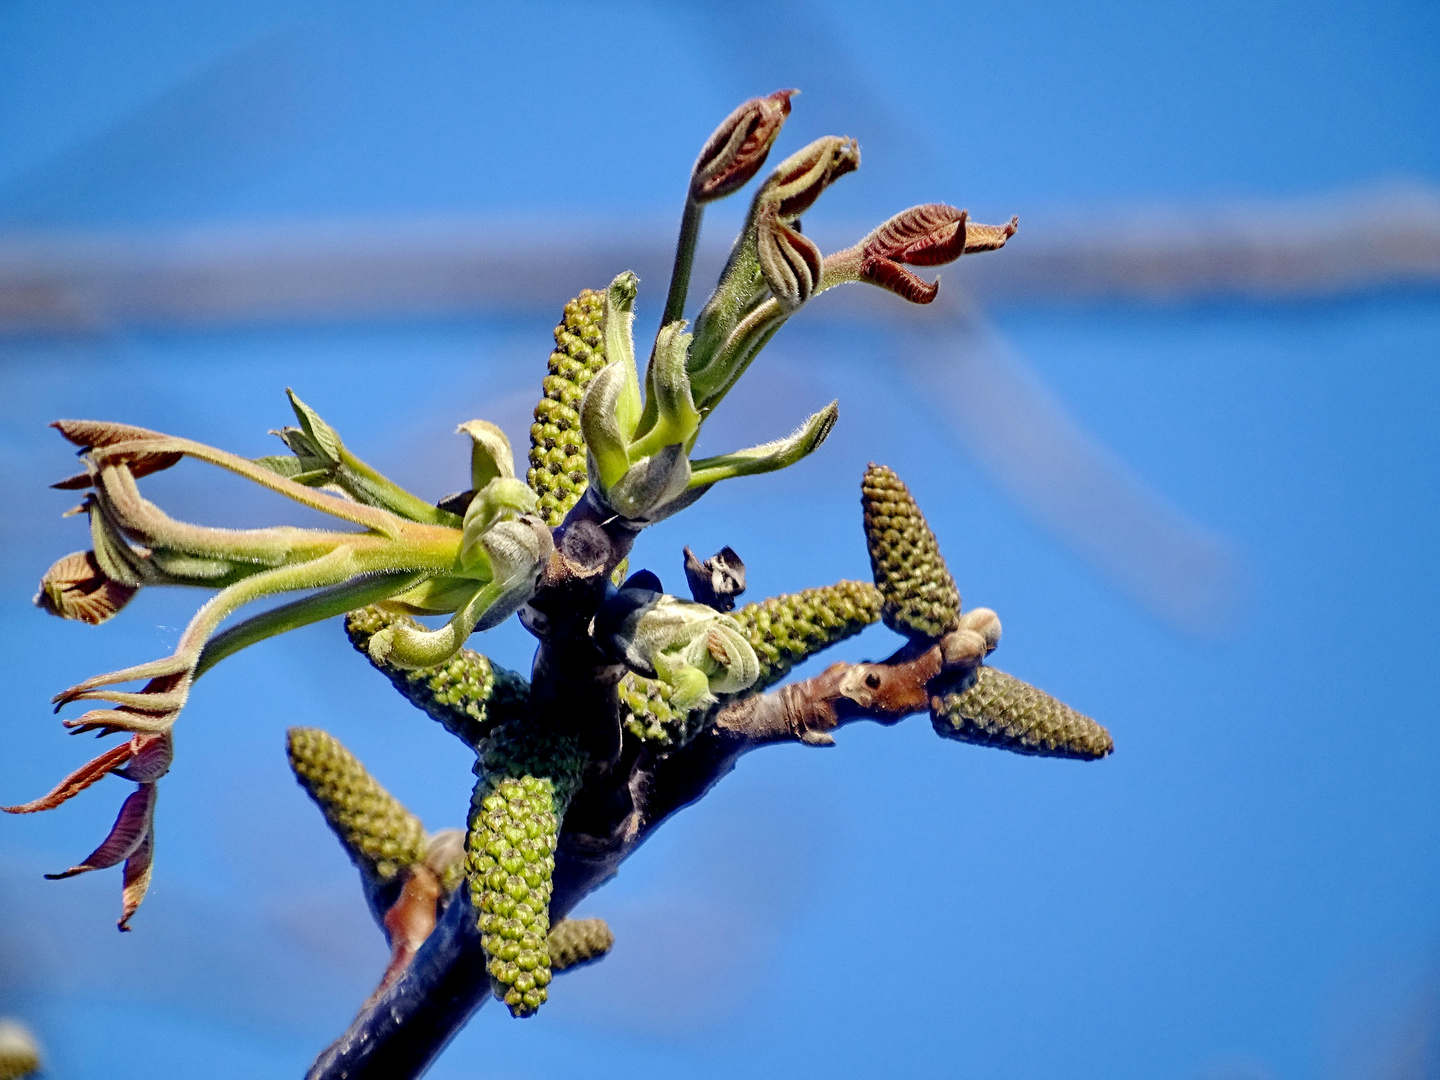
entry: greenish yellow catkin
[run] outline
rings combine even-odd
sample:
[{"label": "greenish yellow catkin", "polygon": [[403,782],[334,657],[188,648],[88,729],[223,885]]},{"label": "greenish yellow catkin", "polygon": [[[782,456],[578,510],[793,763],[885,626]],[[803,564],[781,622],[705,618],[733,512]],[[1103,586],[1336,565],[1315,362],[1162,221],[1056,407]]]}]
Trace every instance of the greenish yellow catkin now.
[{"label": "greenish yellow catkin", "polygon": [[750,691],[759,691],[783,679],[793,667],[808,657],[859,632],[880,618],[883,601],[880,591],[873,584],[857,581],[843,581],[836,584],[773,597],[741,608],[733,614],[754,647],[760,663],[761,675]]},{"label": "greenish yellow catkin", "polygon": [[[880,619],[883,600],[877,587],[864,581],[842,581],[837,584],[779,596],[745,606],[732,613],[760,661],[760,677],[745,693],[757,693],[782,680],[794,666],[810,656],[857,633]],[[634,737],[666,747],[685,745],[717,710],[715,705],[687,712],[672,704],[673,689],[665,681],[627,673],[617,684],[623,728]]]},{"label": "greenish yellow catkin", "polygon": [[488,658],[472,650],[462,649],[440,666],[410,670],[388,663],[376,664],[366,648],[374,633],[398,621],[413,622],[406,617],[394,615],[374,606],[350,612],[346,619],[346,629],[352,644],[386,676],[403,696],[471,747],[477,746],[496,722],[528,712],[529,684],[522,676],[492,663]]},{"label": "greenish yellow catkin", "polygon": [[20,1080],[37,1072],[40,1067],[39,1050],[34,1038],[26,1027],[13,1020],[0,1020],[0,1080]]},{"label": "greenish yellow catkin", "polygon": [[656,678],[647,678],[628,671],[620,680],[616,689],[621,708],[622,725],[627,732],[639,739],[665,746],[683,745],[693,733],[695,726],[691,721],[700,719],[700,714],[708,714],[709,708],[689,712],[672,704],[673,688],[666,681]]},{"label": "greenish yellow catkin", "polygon": [[579,406],[591,378],[606,365],[603,341],[604,291],[585,290],[565,306],[562,322],[554,329],[556,348],[549,357],[548,372],[542,384],[544,395],[534,410],[527,482],[539,498],[538,513],[548,526],[558,526],[583,493],[588,483],[585,446],[580,427]]},{"label": "greenish yellow catkin", "polygon": [[550,901],[553,885],[554,853],[564,812],[580,781],[585,761],[575,737],[535,730],[532,722],[513,721],[497,726],[481,745],[476,770],[479,777],[472,799],[466,844],[469,886],[494,991],[517,1017],[532,1015],[547,998],[552,969],[548,946]]},{"label": "greenish yellow catkin", "polygon": [[890,468],[870,463],[862,482],[862,503],[866,536],[874,580],[884,599],[883,620],[890,629],[914,637],[937,638],[953,625],[960,612],[960,595],[947,568],[935,538],[907,487]]},{"label": "greenish yellow catkin", "polygon": [[976,669],[974,683],[964,690],[931,697],[931,718],[936,731],[943,737],[1035,755],[1099,760],[1113,751],[1113,741],[1107,729],[1035,687],[997,669],[983,665]]},{"label": "greenish yellow catkin", "polygon": [[561,920],[549,933],[548,944],[553,971],[558,972],[602,958],[613,946],[614,936],[604,919],[567,919]]},{"label": "greenish yellow catkin", "polygon": [[368,876],[382,882],[391,880],[404,868],[426,859],[427,839],[422,823],[376,781],[358,760],[334,737],[320,729],[297,727],[288,731],[288,757],[296,778],[320,809],[352,861]]}]

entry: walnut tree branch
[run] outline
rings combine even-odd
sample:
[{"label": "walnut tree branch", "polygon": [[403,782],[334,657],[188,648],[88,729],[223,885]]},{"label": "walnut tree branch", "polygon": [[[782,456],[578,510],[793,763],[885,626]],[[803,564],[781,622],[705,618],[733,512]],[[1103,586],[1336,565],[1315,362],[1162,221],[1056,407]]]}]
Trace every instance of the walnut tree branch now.
[{"label": "walnut tree branch", "polygon": [[[947,671],[942,644],[908,645],[883,663],[835,664],[817,676],[767,694],[741,698],[721,708],[713,724],[683,748],[665,754],[637,748],[589,778],[567,814],[556,861],[551,912],[556,922],[617,872],[621,863],[668,817],[701,798],[750,750],[780,742],[833,743],[832,731],[847,723],[867,718],[887,725],[928,707],[930,682]],[[393,1080],[420,1075],[491,994],[475,914],[465,889],[459,889],[406,969],[356,1016],[346,1033],[318,1058],[306,1080]]]}]

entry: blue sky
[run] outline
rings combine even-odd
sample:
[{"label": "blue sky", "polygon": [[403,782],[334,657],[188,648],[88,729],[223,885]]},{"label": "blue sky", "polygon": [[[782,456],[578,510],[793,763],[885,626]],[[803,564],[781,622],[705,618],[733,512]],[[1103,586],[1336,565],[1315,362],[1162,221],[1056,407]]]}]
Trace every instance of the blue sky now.
[{"label": "blue sky", "polygon": [[[618,944],[605,963],[561,979],[541,1016],[521,1024],[487,1007],[434,1068],[434,1077],[922,1075],[1073,1080],[1336,1080],[1373,1076],[1440,1012],[1440,753],[1435,491],[1440,490],[1440,297],[1396,290],[1307,302],[1003,307],[989,313],[999,333],[1099,445],[1238,556],[1240,601],[1216,633],[1191,637],[1164,625],[1028,516],[955,435],[944,400],[898,375],[882,331],[789,326],[706,430],[718,445],[778,435],[835,396],[842,421],[820,454],[784,474],[726,485],[643,538],[637,555],[680,590],[680,546],[742,553],[754,598],[867,573],[856,495],[866,461],[892,464],[920,498],[969,605],[996,607],[1006,628],[997,663],[1108,724],[1118,752],[1098,765],[1039,760],[937,741],[925,720],[846,729],[833,751],[787,748],[753,754],[703,803],[674,819],[580,913],[610,919]],[[1305,196],[1396,180],[1440,184],[1440,10],[1425,4],[727,4],[491,7],[475,4],[74,4],[6,1],[0,4],[0,230],[173,229],[194,224],[461,216],[507,221],[651,223],[673,217],[695,147],[736,101],[784,85],[801,87],[781,149],[830,131],[860,137],[865,167],[833,189],[813,217],[865,222],[937,198],[1034,230],[1132,206]],[[37,1027],[62,1078],[298,1075],[367,994],[385,960],[347,863],[284,767],[283,730],[296,722],[332,729],[433,828],[461,823],[472,782],[465,750],[394,695],[327,625],[237,655],[200,683],[177,731],[177,764],[162,784],[155,886],[130,935],[116,935],[117,874],[46,883],[102,836],[126,785],[111,779],[53,815],[0,822],[0,1009]],[[28,603],[45,565],[85,543],[64,494],[46,490],[73,462],[46,422],[61,415],[117,418],[259,455],[293,385],[366,459],[433,497],[461,487],[467,458],[453,426],[476,415],[499,420],[522,446],[554,316],[522,316],[209,330],[121,327],[68,338],[0,338],[0,613],[9,703],[0,795],[28,799],[86,754],[47,713],[50,694],[82,677],[168,651],[197,597],[156,591],[99,630],[45,618]],[[190,465],[145,483],[175,516],[256,525],[283,510]],[[473,644],[513,667],[527,666],[527,635],[510,625]],[[895,641],[878,626],[836,652],[841,659],[888,654]],[[640,320],[657,316],[662,282],[644,282]]]}]

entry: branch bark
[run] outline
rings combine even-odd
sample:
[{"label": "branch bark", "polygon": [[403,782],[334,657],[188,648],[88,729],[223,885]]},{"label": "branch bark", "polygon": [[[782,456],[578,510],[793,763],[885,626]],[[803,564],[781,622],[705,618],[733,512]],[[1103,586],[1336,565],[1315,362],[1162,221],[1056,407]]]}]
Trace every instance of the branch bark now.
[{"label": "branch bark", "polygon": [[[749,750],[786,741],[831,746],[835,729],[861,719],[889,725],[928,707],[930,682],[946,671],[941,644],[909,644],[882,663],[835,664],[817,676],[770,693],[738,699],[721,708],[712,725],[681,749],[663,753],[627,744],[627,753],[597,768],[567,812],[556,858],[551,913],[555,923],[616,873],[621,863],[673,814],[703,797]],[[458,889],[406,969],[358,1014],[345,1033],[317,1059],[306,1080],[398,1080],[421,1075],[490,995],[489,977],[468,889]],[[543,637],[536,674],[546,655]],[[563,573],[553,584],[565,584]]]}]

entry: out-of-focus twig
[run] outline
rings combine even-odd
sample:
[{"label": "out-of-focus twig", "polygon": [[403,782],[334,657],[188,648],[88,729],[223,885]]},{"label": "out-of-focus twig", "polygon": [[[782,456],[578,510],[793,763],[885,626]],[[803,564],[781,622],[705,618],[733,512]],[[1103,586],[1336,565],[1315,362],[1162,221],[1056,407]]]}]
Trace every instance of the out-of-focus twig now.
[{"label": "out-of-focus twig", "polygon": [[[0,336],[88,333],[135,325],[204,327],[428,317],[553,308],[585,282],[608,279],[614,266],[631,266],[643,278],[663,279],[672,256],[668,226],[623,235],[585,226],[463,219],[418,221],[281,223],[259,226],[211,226],[160,232],[11,232],[0,235]],[[1393,286],[1440,288],[1440,191],[1414,186],[1289,202],[1118,213],[1026,218],[1024,238],[996,271],[973,276],[963,262],[949,273],[985,302],[1100,301],[1180,302],[1211,297],[1281,300],[1340,295]],[[903,317],[895,306],[861,296],[843,305],[816,305],[814,317],[895,321]],[[702,246],[697,261],[702,273],[723,261],[723,251]],[[512,257],[519,236],[533,256],[518,267]]]}]

